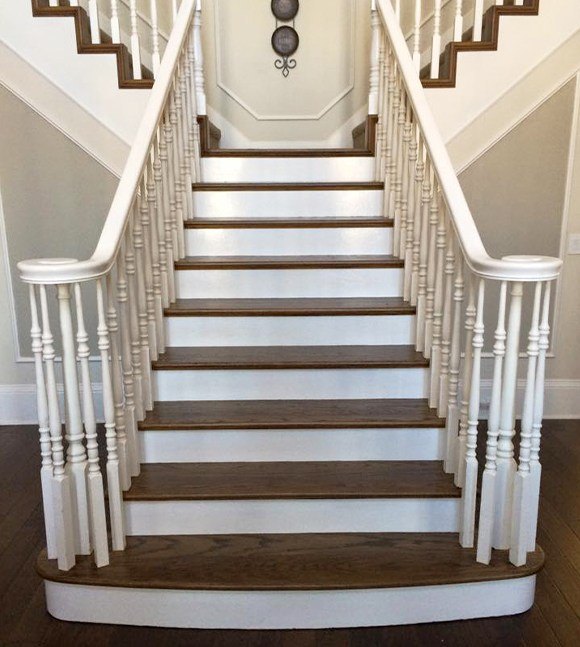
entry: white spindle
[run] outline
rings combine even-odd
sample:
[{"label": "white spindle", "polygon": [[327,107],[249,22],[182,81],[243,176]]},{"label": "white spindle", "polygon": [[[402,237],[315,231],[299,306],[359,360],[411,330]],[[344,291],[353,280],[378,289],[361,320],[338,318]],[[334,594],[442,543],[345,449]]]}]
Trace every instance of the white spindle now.
[{"label": "white spindle", "polygon": [[425,332],[426,310],[427,282],[428,255],[429,247],[429,229],[431,194],[431,164],[428,156],[425,163],[425,168],[424,177],[421,190],[420,223],[420,238],[419,261],[417,300],[416,346],[417,350],[423,352],[425,348]]},{"label": "white spindle", "polygon": [[456,258],[452,227],[450,225],[447,231],[448,235],[447,242],[447,248],[445,258],[444,281],[443,314],[442,319],[441,342],[441,364],[439,390],[438,412],[440,417],[446,417],[448,409],[448,393],[449,369],[451,342],[451,328],[453,304],[453,276],[455,269]]},{"label": "white spindle", "polygon": [[371,0],[371,27],[372,31],[370,55],[370,70],[369,93],[369,103],[368,114],[378,114],[379,108],[379,94],[380,50],[381,44],[380,21],[375,0]]},{"label": "white spindle", "polygon": [[113,43],[121,43],[120,29],[120,25],[118,9],[118,0],[111,0],[111,35]]},{"label": "white spindle", "polygon": [[140,38],[138,30],[138,23],[137,4],[136,0],[130,0],[130,11],[131,33],[130,41],[131,43],[132,67],[134,79],[138,80],[142,79],[141,55],[140,42]]},{"label": "white spindle", "polygon": [[75,564],[75,543],[73,509],[73,501],[71,489],[71,480],[66,470],[61,418],[55,370],[55,361],[54,338],[51,330],[46,287],[41,284],[40,291],[42,326],[43,357],[46,370],[46,384],[52,455],[53,470],[52,489],[52,509],[54,517],[54,526],[58,568],[65,571],[70,570]]},{"label": "white spindle", "polygon": [[160,57],[159,38],[158,13],[157,8],[157,0],[150,0],[151,27],[152,33],[152,62],[154,77],[157,77],[161,61]]},{"label": "white spindle", "polygon": [[527,534],[530,527],[529,523],[531,486],[530,469],[534,414],[535,382],[537,375],[537,365],[539,353],[540,330],[539,325],[542,290],[542,285],[539,281],[535,287],[531,325],[528,338],[527,355],[527,368],[526,383],[521,423],[520,446],[518,470],[514,478],[513,511],[511,534],[510,561],[516,566],[525,565],[528,549],[528,539]]},{"label": "white spindle", "polygon": [[424,354],[426,358],[430,358],[432,349],[435,297],[435,290],[437,263],[437,227],[439,219],[439,213],[442,208],[442,197],[434,175],[429,215],[428,248],[426,287],[425,330]]},{"label": "white spindle", "polygon": [[395,14],[397,19],[400,25],[401,13],[401,0],[395,0]]},{"label": "white spindle", "polygon": [[68,443],[67,456],[67,471],[70,477],[74,516],[75,545],[77,554],[86,555],[91,554],[87,483],[87,457],[84,444],[84,433],[79,392],[79,388],[71,308],[71,289],[69,284],[58,285],[57,293],[59,304],[60,325],[63,354],[63,366],[66,418],[66,439]]},{"label": "white spindle", "polygon": [[90,25],[91,39],[92,44],[100,44],[101,42],[100,26],[99,21],[99,11],[98,4],[97,0],[89,0],[88,4]]},{"label": "white spindle", "polygon": [[111,526],[112,545],[115,552],[125,549],[124,514],[122,496],[122,488],[117,447],[116,421],[114,398],[114,390],[110,362],[110,343],[106,312],[106,286],[104,278],[96,282],[97,296],[98,325],[97,329],[98,343],[101,359],[101,371],[103,387],[103,406],[105,423],[107,450],[107,474],[108,496]]},{"label": "white spindle", "polygon": [[446,227],[446,206],[442,203],[439,213],[439,217],[437,227],[437,240],[436,245],[437,251],[435,287],[433,311],[433,330],[431,346],[430,375],[430,387],[429,402],[430,406],[434,408],[438,407],[439,401],[439,390],[441,370],[441,344],[444,297],[445,263],[445,253],[447,232]]},{"label": "white spindle", "polygon": [[178,4],[177,0],[171,0],[172,6],[172,20],[174,24],[175,22],[178,11]]},{"label": "white spindle", "polygon": [[141,184],[140,194],[138,198],[140,223],[142,231],[143,244],[142,248],[143,260],[144,284],[146,299],[147,325],[147,332],[150,360],[157,360],[159,354],[157,346],[158,337],[157,330],[157,318],[155,298],[155,292],[153,276],[153,250],[149,212],[149,205],[146,193],[147,187],[146,179],[144,174]]},{"label": "white spindle", "polygon": [[455,8],[454,29],[454,33],[453,40],[456,42],[461,42],[463,37],[463,0],[456,0]]},{"label": "white spindle", "polygon": [[473,37],[473,41],[478,42],[482,40],[483,20],[483,16],[484,0],[475,0],[474,14]]},{"label": "white spindle", "polygon": [[550,326],[549,322],[550,312],[551,282],[546,282],[542,306],[542,313],[539,331],[539,351],[537,363],[537,371],[535,383],[533,423],[531,445],[529,485],[530,491],[528,505],[529,505],[528,552],[536,549],[536,540],[539,504],[541,469],[539,458],[541,439],[541,431],[544,407],[546,355],[549,348],[549,342]]},{"label": "white spindle", "polygon": [[490,563],[495,519],[495,497],[497,470],[497,450],[499,434],[501,399],[506,336],[505,324],[507,293],[507,283],[502,281],[500,289],[497,325],[495,332],[493,349],[494,361],[491,398],[488,419],[488,427],[486,449],[486,461],[482,481],[482,488],[477,547],[477,561],[486,564]]},{"label": "white spindle", "polygon": [[462,505],[462,516],[460,536],[460,542],[463,547],[472,547],[474,543],[474,537],[478,467],[478,463],[476,454],[480,405],[481,368],[481,359],[484,342],[484,308],[485,286],[484,280],[480,278],[477,293],[476,319],[473,327],[472,342],[473,355],[471,365],[471,374],[469,394],[468,426],[467,424],[465,454],[463,460],[465,464],[462,470],[463,474]]},{"label": "white spindle", "polygon": [[442,0],[435,0],[434,7],[433,30],[431,59],[430,78],[435,79],[439,78],[440,61],[441,51],[441,10]]},{"label": "white spindle", "polygon": [[203,56],[201,33],[202,19],[201,0],[197,0],[193,25],[194,47],[194,60],[195,82],[198,115],[207,115],[205,87]]},{"label": "white spindle", "polygon": [[30,284],[29,289],[29,294],[31,313],[31,327],[32,349],[34,357],[37,394],[37,412],[39,424],[39,434],[41,457],[42,461],[40,470],[46,539],[47,543],[47,554],[49,559],[56,559],[58,555],[52,492],[53,468],[50,429],[50,421],[47,392],[43,366],[43,352],[42,329],[39,322],[35,285]]},{"label": "white spindle", "polygon": [[515,434],[515,403],[517,383],[517,375],[523,289],[522,282],[513,282],[511,285],[504,370],[501,399],[500,423],[497,453],[496,500],[493,546],[497,549],[502,549],[506,550],[510,548],[513,483],[516,470],[516,463],[514,459],[514,451],[513,438]]},{"label": "white spindle", "polygon": [[413,54],[412,56],[416,71],[419,73],[421,65],[421,31],[422,9],[422,0],[415,0],[414,24],[413,39]]},{"label": "white spindle", "polygon": [[416,305],[418,298],[418,291],[420,262],[421,242],[421,229],[423,209],[422,201],[423,195],[423,183],[425,176],[425,148],[423,140],[419,132],[419,137],[418,156],[415,171],[414,207],[413,224],[413,246],[410,295],[411,304]]},{"label": "white spindle", "polygon": [[77,329],[77,350],[80,368],[81,379],[82,407],[84,421],[88,464],[87,481],[87,488],[90,536],[92,547],[94,551],[94,560],[97,567],[108,565],[109,561],[109,555],[105,509],[103,481],[99,463],[99,450],[97,440],[97,428],[89,363],[90,351],[88,334],[85,325],[81,289],[78,283],[73,286],[76,309]]}]

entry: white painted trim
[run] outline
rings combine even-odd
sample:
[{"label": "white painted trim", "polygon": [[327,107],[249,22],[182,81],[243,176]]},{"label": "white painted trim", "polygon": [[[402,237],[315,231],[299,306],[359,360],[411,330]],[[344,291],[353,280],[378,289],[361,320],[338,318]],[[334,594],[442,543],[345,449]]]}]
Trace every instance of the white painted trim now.
[{"label": "white painted trim", "polygon": [[16,96],[31,109],[114,175],[120,177],[129,152],[129,146],[105,124],[81,105],[71,96],[58,87],[48,78],[26,61],[16,52],[4,42],[0,42],[0,84]]},{"label": "white painted trim", "polygon": [[534,599],[536,575],[517,579],[449,585],[330,591],[192,591],[165,589],[136,589],[90,586],[45,582],[48,612],[56,618],[70,621],[128,625],[210,629],[308,629],[400,625],[520,614],[531,608]]},{"label": "white painted trim", "polygon": [[220,5],[219,0],[215,0],[214,9],[214,34],[216,69],[216,85],[258,121],[318,121],[354,89],[356,57],[355,51],[356,35],[356,14],[354,0],[349,2],[350,16],[349,23],[351,28],[350,39],[350,47],[351,55],[350,59],[349,78],[346,86],[321,110],[317,114],[299,115],[262,115],[255,110],[245,101],[226,85],[222,78],[221,36],[220,23]]}]

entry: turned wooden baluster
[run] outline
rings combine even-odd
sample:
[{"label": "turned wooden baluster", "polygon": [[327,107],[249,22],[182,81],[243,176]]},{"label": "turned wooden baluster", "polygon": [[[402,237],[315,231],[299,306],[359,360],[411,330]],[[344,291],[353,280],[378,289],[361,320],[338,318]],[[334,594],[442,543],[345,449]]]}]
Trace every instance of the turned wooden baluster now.
[{"label": "turned wooden baluster", "polygon": [[463,0],[456,0],[455,8],[454,29],[454,33],[453,40],[457,42],[461,42],[463,35]]},{"label": "turned wooden baluster", "polygon": [[87,491],[90,537],[91,543],[94,553],[94,560],[97,567],[107,566],[109,562],[109,555],[103,481],[99,463],[99,450],[97,440],[97,428],[89,363],[90,354],[89,337],[85,327],[81,288],[77,282],[74,286],[77,326],[77,350],[80,367],[81,378],[82,408],[85,430],[87,458],[88,458]]},{"label": "turned wooden baluster", "polygon": [[112,272],[109,272],[106,278],[107,287],[106,291],[107,297],[106,301],[107,309],[107,324],[110,335],[111,372],[113,385],[115,413],[116,440],[118,457],[121,487],[126,492],[131,486],[131,470],[128,457],[127,418],[130,419],[130,427],[135,425],[134,407],[129,408],[129,399],[126,404],[123,383],[123,371],[120,352],[119,323],[115,305],[116,297]]},{"label": "turned wooden baluster", "polygon": [[134,367],[132,361],[132,352],[133,348],[130,310],[128,294],[128,287],[123,248],[120,248],[117,259],[117,297],[119,317],[121,361],[122,365],[125,400],[127,447],[127,456],[130,476],[137,476],[140,472],[140,456],[138,448],[137,420],[138,420],[136,400],[137,396],[135,382]]},{"label": "turned wooden baluster", "polygon": [[[179,249],[177,229],[177,208],[175,175],[173,165],[174,156],[173,145],[174,145],[170,120],[169,111],[167,111],[163,124],[164,138],[161,149],[163,176],[164,214],[165,239],[167,252],[171,251],[171,263],[179,258]],[[175,301],[175,287],[173,283],[171,295],[171,301]],[[167,271],[171,271],[169,267]]]},{"label": "turned wooden baluster", "polygon": [[391,186],[391,171],[393,152],[393,138],[395,133],[393,116],[396,87],[396,62],[392,50],[389,55],[390,63],[388,70],[384,70],[388,75],[387,94],[385,98],[386,103],[383,136],[382,157],[381,178],[384,178],[385,185],[384,192],[384,197],[385,213],[386,217],[392,218],[393,214],[388,212],[388,202]]},{"label": "turned wooden baluster", "polygon": [[151,27],[152,35],[152,62],[154,77],[157,77],[161,62],[159,42],[159,30],[158,21],[157,0],[150,0]]},{"label": "turned wooden baluster", "polygon": [[192,30],[188,40],[188,45],[186,49],[187,80],[189,97],[187,102],[190,112],[189,118],[190,136],[192,139],[193,163],[192,173],[197,182],[202,180],[201,165],[200,131],[198,120],[199,109],[197,102],[195,72],[195,49],[194,34]]},{"label": "turned wooden baluster", "polygon": [[145,173],[141,181],[140,192],[137,198],[139,208],[139,212],[142,241],[142,268],[144,276],[144,286],[146,303],[147,323],[147,340],[150,360],[157,361],[159,353],[157,346],[158,335],[157,330],[158,321],[157,317],[153,273],[153,247],[150,222],[149,205],[147,195],[147,183]]},{"label": "turned wooden baluster", "polygon": [[423,188],[423,184],[425,177],[426,164],[425,163],[425,145],[419,130],[418,156],[415,171],[414,204],[413,227],[413,247],[412,260],[411,283],[410,301],[412,305],[417,305],[418,296],[419,272],[420,266],[421,240],[421,231],[423,207],[422,208]]},{"label": "turned wooden baluster", "polygon": [[378,114],[379,110],[379,78],[381,66],[380,50],[383,46],[381,34],[381,23],[376,6],[375,0],[371,0],[371,38],[370,61],[369,98],[369,103],[368,114]]},{"label": "turned wooden baluster", "polygon": [[142,79],[141,55],[140,40],[138,29],[138,25],[137,4],[136,0],[130,0],[130,11],[131,33],[130,41],[131,43],[132,68],[133,74],[133,79],[138,80]]},{"label": "turned wooden baluster", "polygon": [[435,79],[439,78],[441,49],[441,10],[442,0],[434,0],[434,16],[433,21],[434,21],[432,41],[432,49],[430,73],[430,78]]},{"label": "turned wooden baluster", "polygon": [[79,388],[71,307],[71,287],[67,284],[57,286],[57,292],[61,335],[63,354],[63,369],[66,416],[67,464],[66,469],[71,481],[71,491],[73,507],[73,522],[76,554],[87,555],[91,554],[87,483],[87,473],[88,465],[84,442],[84,432],[79,394]]},{"label": "turned wooden baluster", "polygon": [[447,236],[446,221],[446,207],[442,201],[438,216],[436,247],[436,272],[433,311],[433,331],[431,345],[430,376],[429,402],[431,407],[437,408],[439,403],[439,394],[441,370],[441,356],[442,328],[444,297],[445,269],[446,260],[445,253]]},{"label": "turned wooden baluster", "polygon": [[413,37],[413,52],[412,56],[416,71],[419,73],[421,66],[421,29],[422,9],[421,0],[415,0],[414,24]]},{"label": "turned wooden baluster", "polygon": [[448,395],[451,340],[452,310],[453,312],[453,275],[455,271],[456,258],[455,257],[454,232],[450,223],[447,232],[448,230],[447,246],[445,258],[444,283],[443,311],[441,335],[441,364],[439,390],[438,413],[439,417],[446,417],[448,410]]},{"label": "turned wooden baluster", "polygon": [[409,118],[410,112],[406,95],[404,95],[404,100],[400,105],[399,117],[400,139],[399,158],[397,164],[397,178],[395,196],[395,210],[396,214],[395,219],[399,223],[398,230],[398,244],[394,249],[394,254],[400,258],[404,258],[404,250],[406,246],[407,226],[407,213],[406,186],[408,183],[408,146],[410,138],[410,127]]},{"label": "turned wooden baluster", "polygon": [[[191,195],[191,176],[187,180],[187,162],[185,158],[185,141],[183,132],[180,126],[182,106],[181,103],[181,88],[179,83],[176,79],[175,84],[175,88],[170,101],[170,118],[174,143],[173,148],[173,167],[176,180],[176,229],[179,258],[184,258],[185,252],[184,221],[189,217],[187,213],[188,205],[187,194]],[[187,184],[188,180],[190,189],[188,193],[187,189]]]},{"label": "turned wooden baluster", "polygon": [[53,467],[50,428],[50,419],[47,390],[45,381],[43,363],[43,350],[42,329],[39,322],[35,285],[29,284],[29,295],[31,314],[31,328],[32,350],[34,357],[36,382],[37,410],[39,425],[39,435],[41,458],[41,468],[40,473],[44,515],[45,530],[47,545],[47,555],[49,559],[56,559],[58,556],[52,486],[53,478]]},{"label": "turned wooden baluster", "polygon": [[464,261],[458,241],[456,245],[457,250],[456,255],[454,284],[453,291],[453,311],[448,369],[447,424],[446,428],[447,440],[446,458],[444,462],[444,468],[447,473],[455,473],[457,466],[457,456],[459,412],[459,380],[461,356],[461,345],[462,329],[461,325],[463,312],[464,288]]},{"label": "turned wooden baluster", "polygon": [[477,296],[476,315],[472,337],[472,348],[473,356],[471,364],[471,375],[469,392],[468,417],[465,452],[463,459],[465,465],[461,470],[463,475],[462,480],[462,522],[460,534],[460,542],[463,547],[474,547],[474,538],[478,468],[478,463],[476,454],[479,416],[480,409],[481,369],[481,360],[484,343],[484,311],[485,283],[483,279],[479,279],[477,287]]},{"label": "turned wooden baluster", "polygon": [[207,115],[205,88],[205,84],[203,60],[203,55],[201,35],[202,18],[201,13],[201,0],[197,0],[193,24],[194,46],[194,57],[195,85],[197,96],[197,107],[199,115]]},{"label": "turned wooden baluster", "polygon": [[[393,98],[391,106],[391,112],[389,116],[390,122],[390,126],[388,136],[388,143],[390,143],[391,149],[389,158],[388,181],[388,190],[385,191],[385,213],[388,217],[395,218],[395,203],[396,177],[399,139],[398,135],[399,121],[399,106],[401,101],[402,93],[401,82],[397,70],[393,92]],[[395,219],[394,226],[393,236],[394,242],[394,249],[398,248],[398,224]]]},{"label": "turned wooden baluster", "polygon": [[475,0],[474,14],[473,35],[473,41],[478,42],[482,40],[483,20],[483,16],[484,0]]},{"label": "turned wooden baluster", "polygon": [[128,276],[135,290],[135,300],[138,336],[140,352],[140,368],[143,404],[143,418],[146,411],[153,408],[150,343],[149,342],[149,324],[146,279],[144,240],[140,206],[137,199],[133,206],[133,213],[131,218],[132,228],[128,228],[127,237],[128,245],[133,249],[133,254],[129,255],[126,267]]},{"label": "turned wooden baluster", "polygon": [[536,547],[536,541],[540,491],[541,469],[539,458],[541,439],[541,430],[544,410],[546,357],[549,347],[551,282],[546,282],[542,306],[542,314],[539,329],[539,347],[535,385],[533,420],[530,457],[529,492],[529,526],[527,534],[528,544],[528,551],[534,551]]},{"label": "turned wooden baluster", "polygon": [[43,357],[46,373],[46,385],[52,456],[53,471],[52,486],[52,507],[58,568],[65,571],[69,570],[75,565],[76,557],[73,512],[73,501],[71,480],[66,469],[63,439],[63,428],[61,418],[55,370],[55,361],[54,338],[51,330],[46,287],[42,284],[39,289],[41,306]]},{"label": "turned wooden baluster", "polygon": [[535,287],[531,325],[529,331],[527,351],[527,368],[526,383],[521,422],[519,461],[518,469],[514,478],[513,495],[513,511],[511,531],[510,562],[516,566],[525,565],[529,546],[528,535],[530,527],[529,515],[532,511],[531,501],[532,483],[530,466],[534,417],[534,401],[536,394],[537,362],[538,364],[540,335],[539,325],[542,294],[542,285],[539,281]]},{"label": "turned wooden baluster", "polygon": [[510,548],[511,524],[513,493],[513,483],[517,465],[514,458],[514,450],[513,439],[515,435],[515,404],[517,380],[523,287],[522,282],[513,282],[511,285],[506,347],[501,399],[500,421],[497,456],[496,497],[493,548],[505,550]]},{"label": "turned wooden baluster", "polygon": [[103,386],[103,405],[106,435],[107,457],[107,475],[108,497],[111,527],[112,546],[114,551],[124,550],[125,545],[124,515],[117,439],[113,381],[111,373],[110,359],[109,354],[111,347],[106,315],[107,287],[104,279],[99,279],[96,284],[97,294],[98,328],[97,326],[98,345],[101,357],[101,370]]},{"label": "turned wooden baluster", "polygon": [[[192,184],[195,171],[194,156],[193,139],[190,126],[191,121],[187,79],[187,56],[185,52],[181,59],[179,76],[177,82],[179,89],[179,99],[176,104],[178,121],[178,128],[180,133],[181,149],[181,169],[183,192],[183,216],[184,220],[191,220],[194,214]],[[183,226],[181,230],[182,252],[185,257],[185,234]]]},{"label": "turned wooden baluster", "polygon": [[469,410],[471,391],[473,344],[474,329],[477,312],[475,298],[475,277],[471,275],[468,281],[468,298],[465,313],[465,349],[462,369],[461,392],[461,403],[459,415],[459,430],[457,460],[457,466],[455,472],[455,484],[463,488],[465,472],[465,456],[467,445],[467,438],[469,422]]},{"label": "turned wooden baluster", "polygon": [[477,561],[486,564],[490,563],[495,519],[495,492],[497,472],[497,451],[500,422],[501,399],[506,335],[505,324],[507,292],[507,282],[502,282],[500,289],[498,317],[493,349],[494,363],[492,382],[492,389],[488,419],[488,428],[486,448],[486,461],[482,481],[482,489],[479,522],[477,550]]},{"label": "turned wooden baluster", "polygon": [[167,157],[164,141],[163,127],[161,124],[158,129],[157,142],[153,163],[154,177],[156,188],[155,194],[156,200],[156,213],[153,220],[157,224],[159,255],[161,275],[161,282],[163,302],[163,308],[168,307],[170,303],[174,300],[175,289],[172,279],[173,259],[170,248],[167,248],[165,240],[165,210],[169,208],[169,199],[164,184],[163,160]]},{"label": "turned wooden baluster", "polygon": [[431,199],[429,211],[428,246],[427,274],[426,281],[425,333],[424,336],[424,354],[426,358],[430,358],[432,349],[435,298],[435,291],[437,264],[437,227],[439,220],[439,214],[443,207],[441,193],[434,175],[433,178],[433,189],[431,193]]},{"label": "turned wooden baluster", "polygon": [[88,0],[88,11],[90,24],[91,42],[93,44],[101,44],[101,37],[99,19],[99,11],[98,4],[97,0]]},{"label": "turned wooden baluster", "polygon": [[117,44],[121,42],[120,31],[120,24],[118,10],[118,0],[111,0],[111,34],[112,42]]},{"label": "turned wooden baluster", "polygon": [[417,287],[416,348],[418,351],[423,352],[425,348],[425,330],[426,308],[427,286],[427,271],[429,247],[429,228],[431,196],[431,184],[433,177],[430,158],[426,156],[424,178],[422,183],[420,211],[420,231],[419,264]]},{"label": "turned wooden baluster", "polygon": [[406,301],[411,301],[411,296],[413,269],[413,257],[414,235],[416,208],[416,175],[419,149],[418,140],[418,128],[415,123],[411,123],[411,135],[409,143],[408,166],[408,183],[406,191],[406,236],[404,256],[405,263],[404,268],[404,277],[403,296]]},{"label": "turned wooden baluster", "polygon": [[[384,166],[383,151],[383,141],[386,134],[386,124],[385,97],[388,90],[387,67],[388,69],[388,54],[386,48],[386,40],[381,32],[377,30],[377,36],[379,40],[378,68],[376,72],[377,79],[372,78],[370,82],[377,85],[376,91],[372,89],[369,98],[369,105],[376,103],[377,108],[376,141],[375,168],[375,179],[378,181],[384,181],[383,170]],[[371,69],[371,78],[373,73]]]}]

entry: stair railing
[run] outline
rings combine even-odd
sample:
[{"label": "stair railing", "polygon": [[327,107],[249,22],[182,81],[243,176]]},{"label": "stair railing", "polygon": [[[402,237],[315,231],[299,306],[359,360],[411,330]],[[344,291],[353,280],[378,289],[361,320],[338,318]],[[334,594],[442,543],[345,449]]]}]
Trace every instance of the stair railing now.
[{"label": "stair railing", "polygon": [[[132,65],[132,79],[139,80],[143,78],[143,70],[142,66],[145,52],[150,54],[153,77],[157,78],[160,69],[162,49],[161,43],[163,38],[158,19],[162,9],[169,17],[171,24],[175,21],[179,5],[181,0],[150,0],[146,6],[147,12],[145,16],[139,12],[137,0],[69,0],[66,6],[79,6],[86,10],[89,17],[89,25],[92,44],[102,44],[102,27],[108,25],[111,39],[114,44],[125,43],[131,53]],[[58,7],[64,4],[61,0],[48,0],[48,6],[53,7]]]},{"label": "stair railing", "polygon": [[[451,42],[465,42],[478,43],[485,39],[486,35],[483,30],[486,13],[492,6],[504,6],[504,0],[474,0],[470,2],[461,0],[408,0],[392,0],[393,7],[409,45],[417,72],[423,68],[428,68],[428,78],[437,80],[440,76],[440,56]],[[523,14],[537,7],[537,0],[513,0],[510,5],[521,8]]]},{"label": "stair railing", "polygon": [[[182,0],[159,73],[94,254],[89,260],[47,259],[19,262],[22,279],[29,285],[42,463],[41,473],[48,557],[57,559],[60,570],[73,568],[77,555],[93,555],[98,568],[110,563],[103,479],[100,469],[97,419],[103,417],[105,425],[107,489],[112,551],[125,549],[123,494],[141,469],[137,424],[153,406],[151,364],[165,348],[163,310],[175,297],[174,261],[185,256],[183,221],[193,215],[191,184],[200,178],[198,105],[206,100],[197,79],[202,69],[200,33],[201,0]],[[93,400],[102,383],[102,411],[97,412]],[[98,350],[97,362],[91,362],[92,350]],[[52,309],[54,294],[57,299],[57,315]],[[56,354],[62,353],[62,369]],[[64,392],[61,406],[60,383]]]},{"label": "stair railing", "polygon": [[[430,360],[429,402],[446,421],[447,442],[444,466],[462,489],[460,545],[474,547],[478,477],[477,443],[480,414],[483,352],[487,338],[484,329],[485,316],[494,315],[493,372],[477,544],[477,562],[490,562],[492,548],[508,550],[512,564],[525,565],[527,553],[535,549],[540,474],[539,449],[543,412],[545,364],[549,341],[551,283],[558,277],[562,263],[558,258],[535,256],[509,256],[498,260],[488,256],[429,106],[395,12],[389,0],[377,0],[373,25],[378,25],[379,37],[374,40],[378,49],[378,111],[376,177],[385,184],[385,213],[394,216],[394,253],[405,260],[404,297],[417,307],[416,348]],[[518,374],[525,375],[518,459],[514,447]],[[526,347],[521,358],[522,314],[524,304],[531,320]],[[495,288],[499,293],[497,307],[490,298]]]}]

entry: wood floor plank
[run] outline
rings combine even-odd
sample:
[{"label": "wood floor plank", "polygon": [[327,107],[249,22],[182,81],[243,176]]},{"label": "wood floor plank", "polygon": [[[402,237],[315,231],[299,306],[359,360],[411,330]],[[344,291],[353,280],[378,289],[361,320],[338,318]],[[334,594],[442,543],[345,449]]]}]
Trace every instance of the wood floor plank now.
[{"label": "wood floor plank", "polygon": [[429,361],[412,346],[297,346],[233,347],[169,347],[153,364],[154,370],[192,370],[225,369],[229,370],[244,369],[300,369],[399,368],[428,367]]},{"label": "wood floor plank", "polygon": [[417,309],[398,297],[359,297],[357,298],[280,298],[232,299],[179,299],[165,310],[165,315],[170,317],[205,316],[236,317],[265,316],[269,317],[286,316],[331,316],[414,315]]},{"label": "wood floor plank", "polygon": [[176,262],[175,266],[177,270],[223,270],[227,269],[248,270],[262,269],[266,270],[293,269],[360,269],[403,268],[404,262],[400,259],[391,255],[317,255],[295,256],[235,256],[189,256]]},{"label": "wood floor plank", "polygon": [[248,183],[194,183],[192,186],[193,191],[215,192],[216,191],[249,191],[253,192],[264,191],[374,191],[372,190],[380,191],[384,190],[384,183],[380,182],[332,182],[290,183],[276,182],[260,183],[256,182]]},{"label": "wood floor plank", "polygon": [[96,569],[90,558],[80,558],[78,566],[68,572],[58,571],[55,562],[47,560],[44,554],[39,558],[39,570],[42,577],[55,581],[144,588],[175,588],[193,590],[320,590],[420,586],[524,577],[536,573],[544,561],[541,549],[532,554],[528,566],[517,568],[509,565],[506,553],[497,553],[489,566],[477,564],[473,550],[461,549],[454,533],[411,533],[367,534],[338,534],[178,536],[129,537],[127,551],[113,554],[110,567]]},{"label": "wood floor plank", "polygon": [[429,407],[427,400],[403,399],[386,399],[368,400],[356,399],[352,400],[294,400],[274,401],[270,400],[256,401],[194,401],[156,402],[154,408],[140,425],[140,429],[275,429],[394,428],[406,427],[421,428],[444,427],[445,420],[437,416],[437,412]]},{"label": "wood floor plank", "polygon": [[139,477],[135,478],[129,491],[125,493],[125,499],[130,501],[145,500],[223,500],[318,499],[411,498],[423,497],[436,498],[451,498],[460,496],[460,490],[454,485],[452,476],[444,473],[440,461],[346,461],[340,462],[208,463],[179,463],[143,464]]},{"label": "wood floor plank", "polygon": [[305,217],[283,218],[196,218],[186,221],[184,225],[186,229],[259,229],[265,228],[282,229],[313,228],[370,228],[381,227],[392,228],[394,224],[393,219],[382,217]]}]

